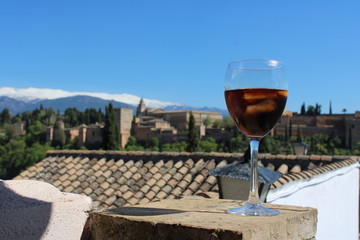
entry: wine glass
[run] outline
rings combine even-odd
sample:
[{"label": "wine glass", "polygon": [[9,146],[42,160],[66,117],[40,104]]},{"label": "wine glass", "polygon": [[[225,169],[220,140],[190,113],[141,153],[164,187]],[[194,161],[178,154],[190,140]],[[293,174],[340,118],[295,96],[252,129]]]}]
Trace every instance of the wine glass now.
[{"label": "wine glass", "polygon": [[284,73],[284,67],[282,62],[276,60],[264,59],[245,59],[243,60],[233,61],[229,63],[226,74],[224,83],[226,104],[229,112],[236,125],[239,129],[250,141],[250,191],[248,200],[245,205],[238,208],[230,209],[226,212],[234,214],[246,216],[273,216],[279,214],[279,212],[265,207],[260,203],[258,192],[258,150],[260,140],[271,131],[280,118],[284,110],[288,96],[287,83]]}]

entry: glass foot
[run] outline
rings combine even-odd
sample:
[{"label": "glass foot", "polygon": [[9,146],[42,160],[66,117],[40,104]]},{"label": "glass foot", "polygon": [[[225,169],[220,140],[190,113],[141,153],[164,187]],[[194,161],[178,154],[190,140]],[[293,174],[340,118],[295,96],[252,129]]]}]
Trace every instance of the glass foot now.
[{"label": "glass foot", "polygon": [[275,210],[269,209],[265,207],[260,204],[247,204],[243,206],[238,208],[235,208],[227,210],[227,213],[239,215],[244,216],[275,216],[279,214],[280,214],[280,212]]}]

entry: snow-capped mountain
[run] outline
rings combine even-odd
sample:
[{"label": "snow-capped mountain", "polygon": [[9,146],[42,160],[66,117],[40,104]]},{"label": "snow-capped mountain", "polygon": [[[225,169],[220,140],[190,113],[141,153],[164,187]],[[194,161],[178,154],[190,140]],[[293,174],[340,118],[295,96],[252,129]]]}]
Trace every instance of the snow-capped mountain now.
[{"label": "snow-capped mountain", "polygon": [[[7,108],[14,114],[23,112],[29,110],[33,110],[40,107],[40,105],[46,108],[52,108],[56,111],[64,112],[68,107],[74,107],[83,112],[87,108],[104,109],[110,100],[115,107],[127,107],[135,110],[139,103],[141,98],[137,96],[129,94],[112,94],[102,93],[80,92],[71,92],[58,89],[30,88],[21,89],[8,87],[0,88],[0,111]],[[167,110],[193,110],[215,112],[225,115],[229,115],[227,111],[222,109],[207,107],[194,107],[175,102],[167,102],[151,99],[144,98],[144,102],[148,108],[159,108]]]},{"label": "snow-capped mountain", "polygon": [[[138,104],[141,98],[137,96],[129,94],[114,94],[102,93],[80,92],[74,92],[66,91],[58,89],[34,88],[27,88],[21,89],[8,87],[0,88],[0,96],[7,97],[25,102],[37,102],[40,100],[51,100],[76,96],[87,96],[99,98],[105,100],[112,100],[123,103],[135,106]],[[185,106],[179,103],[173,102],[165,102],[157,100],[149,99],[144,99],[145,104],[150,108],[165,108],[168,106]]]}]

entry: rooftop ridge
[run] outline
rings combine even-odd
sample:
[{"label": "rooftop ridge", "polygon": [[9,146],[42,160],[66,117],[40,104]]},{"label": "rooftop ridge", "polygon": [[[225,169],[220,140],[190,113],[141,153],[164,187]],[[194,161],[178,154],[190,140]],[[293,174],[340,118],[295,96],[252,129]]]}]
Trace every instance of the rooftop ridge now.
[{"label": "rooftop ridge", "polygon": [[302,179],[308,179],[316,175],[327,172],[331,171],[347,166],[357,163],[360,160],[352,158],[348,158],[346,159],[345,159],[340,162],[335,162],[320,166],[313,169],[304,170],[300,172],[291,172],[287,173],[282,176],[276,181],[271,185],[271,189],[274,189],[279,187],[291,181],[294,181]]},{"label": "rooftop ridge", "polygon": [[141,160],[145,162],[149,161],[158,160],[176,160],[191,159],[194,161],[204,160],[205,161],[212,160],[214,159],[217,163],[225,159],[230,162],[237,161],[242,161],[243,153],[226,153],[212,152],[208,153],[204,152],[167,152],[145,151],[127,151],[105,150],[47,150],[47,157],[65,156],[66,157],[70,156],[75,157],[81,157],[96,158],[100,157],[108,160],[115,159],[121,159],[125,161],[133,160],[134,161]]}]

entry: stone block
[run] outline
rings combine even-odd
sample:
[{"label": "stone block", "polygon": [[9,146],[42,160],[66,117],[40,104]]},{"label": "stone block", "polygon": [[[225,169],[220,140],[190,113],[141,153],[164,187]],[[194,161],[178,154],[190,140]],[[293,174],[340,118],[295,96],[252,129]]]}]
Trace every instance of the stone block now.
[{"label": "stone block", "polygon": [[82,239],[93,240],[109,240],[113,239],[132,240],[138,239],[151,240],[164,240],[168,239],[175,240],[206,240],[233,240],[237,239],[248,240],[262,240],[266,239],[289,240],[296,239],[309,240],[315,238],[317,218],[317,210],[313,208],[278,205],[267,205],[268,207],[280,211],[281,215],[270,217],[245,217],[225,213],[227,209],[239,206],[242,202],[231,200],[209,199],[194,197],[189,197],[177,200],[166,200],[140,205],[90,213],[90,217]]}]

